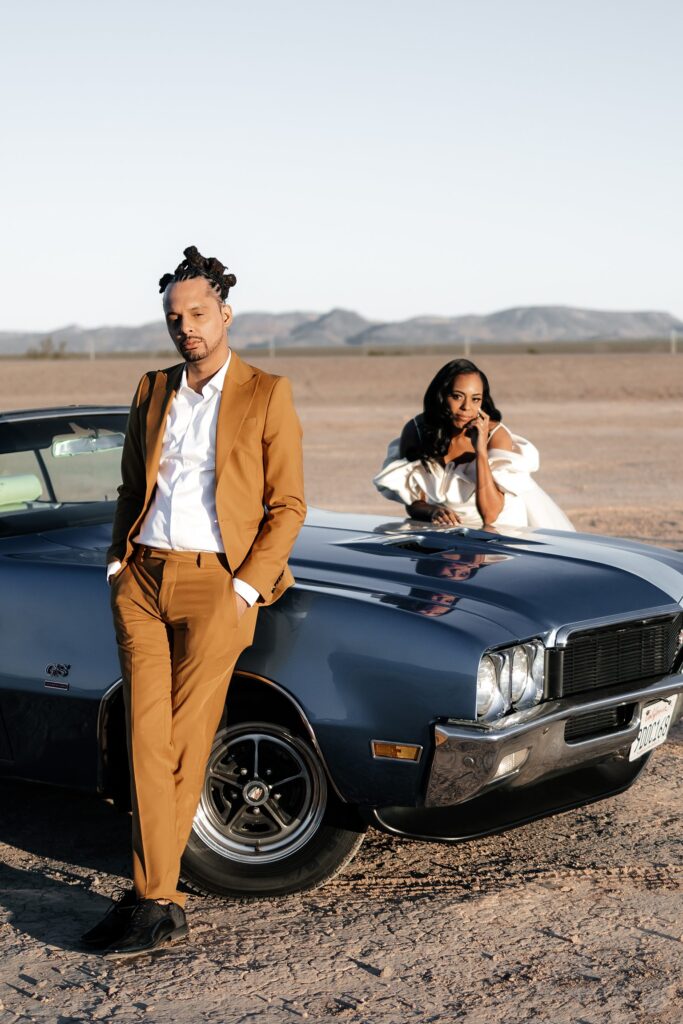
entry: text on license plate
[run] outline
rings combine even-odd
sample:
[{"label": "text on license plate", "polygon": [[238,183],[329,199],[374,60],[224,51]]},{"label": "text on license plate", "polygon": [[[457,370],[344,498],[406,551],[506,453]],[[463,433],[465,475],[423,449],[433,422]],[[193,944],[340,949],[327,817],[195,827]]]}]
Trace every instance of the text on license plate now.
[{"label": "text on license plate", "polygon": [[661,744],[665,741],[673,715],[675,704],[675,697],[650,703],[643,710],[640,729],[637,737],[630,747],[629,761],[633,761]]}]

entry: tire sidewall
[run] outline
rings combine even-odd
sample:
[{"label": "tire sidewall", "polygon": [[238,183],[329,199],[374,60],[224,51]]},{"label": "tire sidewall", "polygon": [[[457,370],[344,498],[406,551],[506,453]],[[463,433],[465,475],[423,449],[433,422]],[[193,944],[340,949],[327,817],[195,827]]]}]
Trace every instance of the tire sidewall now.
[{"label": "tire sidewall", "polygon": [[248,897],[284,895],[309,889],[323,883],[341,870],[355,854],[363,840],[365,827],[359,824],[356,828],[339,827],[339,800],[331,790],[322,761],[313,746],[280,724],[264,722],[238,722],[217,735],[217,744],[226,743],[226,732],[231,742],[243,733],[260,731],[291,743],[292,747],[300,753],[302,744],[326,781],[325,808],[318,826],[304,844],[287,856],[269,863],[258,863],[257,859],[245,863],[220,854],[205,842],[194,826],[182,858],[181,877],[191,889],[202,893],[236,897]]}]

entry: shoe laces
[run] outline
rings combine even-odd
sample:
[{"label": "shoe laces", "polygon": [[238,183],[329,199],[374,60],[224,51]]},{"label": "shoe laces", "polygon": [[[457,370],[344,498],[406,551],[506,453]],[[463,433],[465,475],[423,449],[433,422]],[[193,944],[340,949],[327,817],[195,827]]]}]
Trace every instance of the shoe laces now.
[{"label": "shoe laces", "polygon": [[165,912],[170,906],[170,904],[161,904],[154,900],[140,900],[137,904],[133,911],[132,919],[138,921],[152,915],[157,908]]}]

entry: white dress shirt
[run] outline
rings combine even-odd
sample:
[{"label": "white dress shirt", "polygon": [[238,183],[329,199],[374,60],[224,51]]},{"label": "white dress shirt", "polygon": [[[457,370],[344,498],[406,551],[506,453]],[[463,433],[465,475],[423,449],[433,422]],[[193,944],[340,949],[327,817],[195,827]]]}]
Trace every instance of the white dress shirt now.
[{"label": "white dress shirt", "polygon": [[[223,552],[224,548],[217,519],[215,495],[215,460],[218,413],[223,387],[231,356],[229,351],[228,359],[218,372],[205,384],[201,393],[196,392],[187,384],[187,371],[184,367],[179,388],[171,403],[165,426],[154,498],[134,542],[144,546],[166,550]],[[259,596],[258,591],[243,580],[233,578],[234,590],[252,606]],[[107,568],[107,579],[120,568],[120,562],[111,562]]]}]

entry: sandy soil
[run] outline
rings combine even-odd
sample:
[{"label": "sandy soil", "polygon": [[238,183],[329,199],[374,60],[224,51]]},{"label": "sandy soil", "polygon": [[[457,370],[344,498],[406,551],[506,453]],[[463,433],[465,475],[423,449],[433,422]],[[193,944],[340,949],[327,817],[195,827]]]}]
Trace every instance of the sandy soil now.
[{"label": "sandy soil", "polygon": [[[229,1022],[343,1021],[349,1024],[391,1024],[464,1021],[468,1024],[679,1024],[683,1016],[683,838],[679,816],[683,791],[683,726],[678,726],[632,790],[618,798],[482,841],[456,846],[411,843],[371,833],[357,858],[340,878],[312,894],[250,905],[195,898],[188,901],[192,940],[142,961],[116,966],[76,951],[77,936],[103,913],[112,887],[125,879],[128,868],[128,820],[96,799],[12,783],[0,787],[0,1023],[32,1020],[71,1024],[88,1021]],[[541,447],[541,481],[581,528],[644,538],[683,549],[683,494],[679,485],[683,436],[683,360],[673,356],[493,356],[484,362],[507,423]],[[425,385],[441,361],[436,357],[280,358],[262,364],[291,377],[305,430],[309,503],[390,514],[399,511],[374,493],[369,481],[381,462],[387,441],[418,408]],[[0,408],[23,407],[64,402],[127,402],[145,363],[135,360],[88,363],[0,362]]]}]

